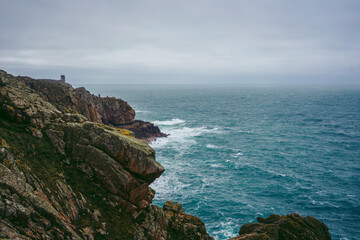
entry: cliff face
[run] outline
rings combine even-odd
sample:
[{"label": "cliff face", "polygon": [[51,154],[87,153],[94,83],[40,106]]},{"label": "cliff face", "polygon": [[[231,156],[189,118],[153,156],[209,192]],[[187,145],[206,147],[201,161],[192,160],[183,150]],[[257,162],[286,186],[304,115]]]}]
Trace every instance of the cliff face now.
[{"label": "cliff face", "polygon": [[19,77],[19,80],[38,94],[46,101],[51,103],[58,109],[63,112],[78,113],[86,117],[90,121],[109,125],[120,126],[133,132],[134,132],[136,138],[147,140],[151,140],[157,137],[166,137],[166,134],[162,133],[159,128],[149,122],[139,121],[135,121],[135,110],[126,102],[120,99],[113,97],[102,97],[94,95],[82,87],[74,89],[70,84],[58,81],[54,81],[38,80],[27,77]]},{"label": "cliff face", "polygon": [[[194,239],[210,239],[202,222],[187,216],[186,221],[190,224],[188,228],[174,230],[171,224],[176,218],[183,219],[185,213],[170,216],[167,209],[150,206],[155,192],[148,186],[164,172],[164,168],[155,160],[155,152],[145,141],[129,136],[131,133],[113,126],[88,121],[83,115],[63,112],[63,107],[72,106],[73,101],[61,94],[45,97],[29,87],[27,82],[1,71],[0,76],[0,202],[0,238],[35,239],[159,239],[175,239],[177,235],[187,235],[182,232],[192,228]],[[159,223],[149,222],[155,212],[150,210],[156,208],[156,214],[163,218]],[[120,104],[120,100],[106,98],[101,100]],[[110,114],[103,114],[101,119],[110,119]],[[54,105],[48,102],[49,98],[60,103]],[[131,114],[126,118],[131,119]]]},{"label": "cliff face", "polygon": [[[213,239],[206,231],[204,223],[198,218],[185,213],[180,203],[168,202],[161,208],[151,204],[155,192],[148,186],[164,172],[164,168],[155,160],[155,152],[145,141],[135,138],[128,130],[104,124],[117,116],[115,112],[120,109],[126,113],[119,122],[133,120],[132,110],[124,101],[113,98],[97,98],[83,89],[72,89],[71,85],[43,82],[38,83],[29,78],[15,77],[0,70],[0,238],[11,239],[150,239],[170,239],[209,240]],[[242,227],[238,239],[329,239],[328,229],[324,224],[311,217],[303,218],[292,215],[285,217],[270,217],[266,219],[259,219],[259,224],[250,224]],[[144,125],[135,121],[129,124],[136,129]],[[85,113],[86,117],[75,112]],[[47,88],[46,84],[54,84]]]},{"label": "cliff face", "polygon": [[135,112],[128,103],[120,99],[106,97],[104,98],[93,95],[83,87],[78,88],[74,88],[69,84],[61,82],[52,82],[44,80],[37,80],[26,77],[19,77],[23,82],[41,96],[44,100],[49,102],[56,106],[60,110],[65,110],[82,114],[90,121],[106,124],[119,125],[133,122],[135,117]]}]

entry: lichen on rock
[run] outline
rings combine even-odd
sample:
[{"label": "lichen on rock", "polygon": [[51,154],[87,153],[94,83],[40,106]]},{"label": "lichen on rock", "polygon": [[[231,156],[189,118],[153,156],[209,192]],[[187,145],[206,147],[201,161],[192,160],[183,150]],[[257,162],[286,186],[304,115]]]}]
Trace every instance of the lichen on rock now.
[{"label": "lichen on rock", "polygon": [[239,236],[231,239],[232,240],[283,240],[287,239],[298,240],[330,240],[331,238],[326,225],[320,221],[310,216],[304,217],[296,213],[294,213],[284,216],[274,214],[269,216],[268,218],[257,217],[258,223],[253,223],[247,224],[242,226],[239,232]]}]

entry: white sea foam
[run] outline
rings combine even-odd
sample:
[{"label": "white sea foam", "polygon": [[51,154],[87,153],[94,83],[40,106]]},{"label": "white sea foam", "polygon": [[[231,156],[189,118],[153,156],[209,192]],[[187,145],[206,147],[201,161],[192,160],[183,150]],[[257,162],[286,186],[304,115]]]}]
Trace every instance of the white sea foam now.
[{"label": "white sea foam", "polygon": [[240,227],[233,218],[225,218],[225,220],[215,224],[209,224],[209,228],[221,226],[221,230],[215,231],[213,233],[215,236],[215,239],[217,240],[219,239],[216,235],[222,235],[228,239],[229,238],[234,237],[236,236],[236,232],[234,235],[234,229],[239,229]]},{"label": "white sea foam", "polygon": [[160,121],[158,120],[152,122],[156,125],[171,126],[179,124],[185,123],[185,120],[180,119],[176,118],[177,119],[168,120]]},{"label": "white sea foam", "polygon": [[254,132],[252,131],[244,130],[240,130],[237,132],[242,133],[250,134]]},{"label": "white sea foam", "polygon": [[189,184],[183,183],[177,176],[175,173],[163,176],[162,176],[155,180],[151,185],[152,188],[156,191],[156,195],[157,199],[164,200],[172,199],[173,198],[172,194],[177,194],[175,193],[183,192],[183,189],[191,185]]},{"label": "white sea foam", "polygon": [[241,152],[239,152],[233,155],[232,156],[236,158],[237,157],[239,157],[245,155]]},{"label": "white sea foam", "polygon": [[149,113],[151,111],[141,110],[135,110],[136,113]]},{"label": "white sea foam", "polygon": [[215,133],[220,132],[214,129],[209,129],[205,127],[199,127],[193,128],[185,127],[181,127],[179,128],[171,128],[166,130],[166,133],[170,135],[169,136],[165,138],[159,138],[155,141],[151,143],[151,146],[155,148],[162,148],[170,146],[176,150],[185,149],[189,148],[188,147],[197,143],[194,138],[195,137],[200,136],[207,133]]},{"label": "white sea foam", "polygon": [[213,168],[218,168],[222,167],[222,165],[218,163],[216,164],[211,164],[209,165]]},{"label": "white sea foam", "polygon": [[[215,149],[220,148],[218,146],[211,144],[207,144],[206,147],[211,149]],[[215,128],[214,129],[215,131]]]}]

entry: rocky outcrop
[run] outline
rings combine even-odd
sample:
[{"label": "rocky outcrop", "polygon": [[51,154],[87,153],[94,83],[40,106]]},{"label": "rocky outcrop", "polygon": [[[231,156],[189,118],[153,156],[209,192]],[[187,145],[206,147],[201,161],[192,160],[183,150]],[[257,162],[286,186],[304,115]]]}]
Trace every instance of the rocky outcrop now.
[{"label": "rocky outcrop", "polygon": [[253,223],[247,224],[242,226],[239,232],[239,236],[231,239],[232,240],[285,240],[289,239],[296,240],[330,240],[331,238],[329,234],[328,229],[326,225],[320,221],[310,216],[303,217],[296,213],[292,213],[292,214],[284,216],[276,215],[275,214],[271,215],[267,218],[257,217],[258,223]]},{"label": "rocky outcrop", "polygon": [[136,138],[150,141],[158,137],[166,137],[167,135],[161,132],[159,128],[151,123],[138,120],[135,121],[135,110],[126,102],[120,99],[113,97],[102,97],[92,94],[83,87],[75,88],[75,89],[69,84],[59,81],[38,80],[27,77],[19,77],[21,81],[32,89],[46,101],[51,103],[63,112],[78,113],[86,117],[89,121],[117,126],[134,132]]},{"label": "rocky outcrop", "polygon": [[161,132],[159,128],[152,123],[139,120],[123,125],[119,125],[118,127],[132,131],[135,135],[136,138],[142,139],[147,141],[151,141],[159,137],[164,137],[169,136],[166,134]]},{"label": "rocky outcrop", "polygon": [[101,97],[91,94],[85,88],[81,87],[74,89],[71,93],[74,98],[74,105],[73,109],[77,111],[87,117],[89,121],[98,122],[105,124],[118,125],[129,123],[134,121],[135,115],[135,110],[126,102],[120,99],[113,97]]},{"label": "rocky outcrop", "polygon": [[141,227],[135,234],[136,239],[173,239],[180,240],[184,239],[205,240],[214,240],[206,231],[204,223],[198,218],[194,216],[185,213],[181,203],[175,203],[171,201],[167,201],[164,205],[162,209],[157,206],[151,206],[145,210],[139,218],[139,222]]},{"label": "rocky outcrop", "polygon": [[28,86],[41,96],[44,100],[50,102],[62,111],[75,112],[82,114],[90,121],[106,124],[118,125],[133,122],[135,117],[135,112],[127,102],[113,97],[100,97],[92,94],[83,87],[77,88],[74,89],[71,85],[60,81],[54,81],[38,80],[27,77],[20,77],[20,80],[24,82]]}]

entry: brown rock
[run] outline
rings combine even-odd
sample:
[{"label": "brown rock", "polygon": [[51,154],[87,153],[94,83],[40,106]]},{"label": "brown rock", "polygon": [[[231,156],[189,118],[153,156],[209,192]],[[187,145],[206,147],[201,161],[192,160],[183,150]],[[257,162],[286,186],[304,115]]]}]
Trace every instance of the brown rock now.
[{"label": "brown rock", "polygon": [[132,131],[135,135],[136,138],[142,139],[148,141],[148,142],[153,140],[159,137],[164,137],[169,136],[166,134],[161,132],[159,128],[152,123],[139,120],[137,120],[130,123],[123,125],[118,125],[118,127]]},{"label": "brown rock", "polygon": [[161,210],[161,208],[157,206],[151,206],[144,211],[139,217],[140,223],[144,231],[140,231],[135,234],[135,239],[172,239],[179,240],[183,239],[192,240],[214,240],[206,231],[204,223],[197,217],[190,215],[185,213],[182,207],[181,203],[175,203],[171,201],[167,201]]},{"label": "brown rock", "polygon": [[294,213],[285,216],[275,215],[276,214],[271,215],[267,218],[257,218],[259,223],[253,223],[247,224],[242,226],[239,232],[239,236],[231,239],[232,240],[283,240],[287,239],[298,240],[330,240],[331,238],[326,225],[320,221],[310,216],[302,217],[298,213]]}]

